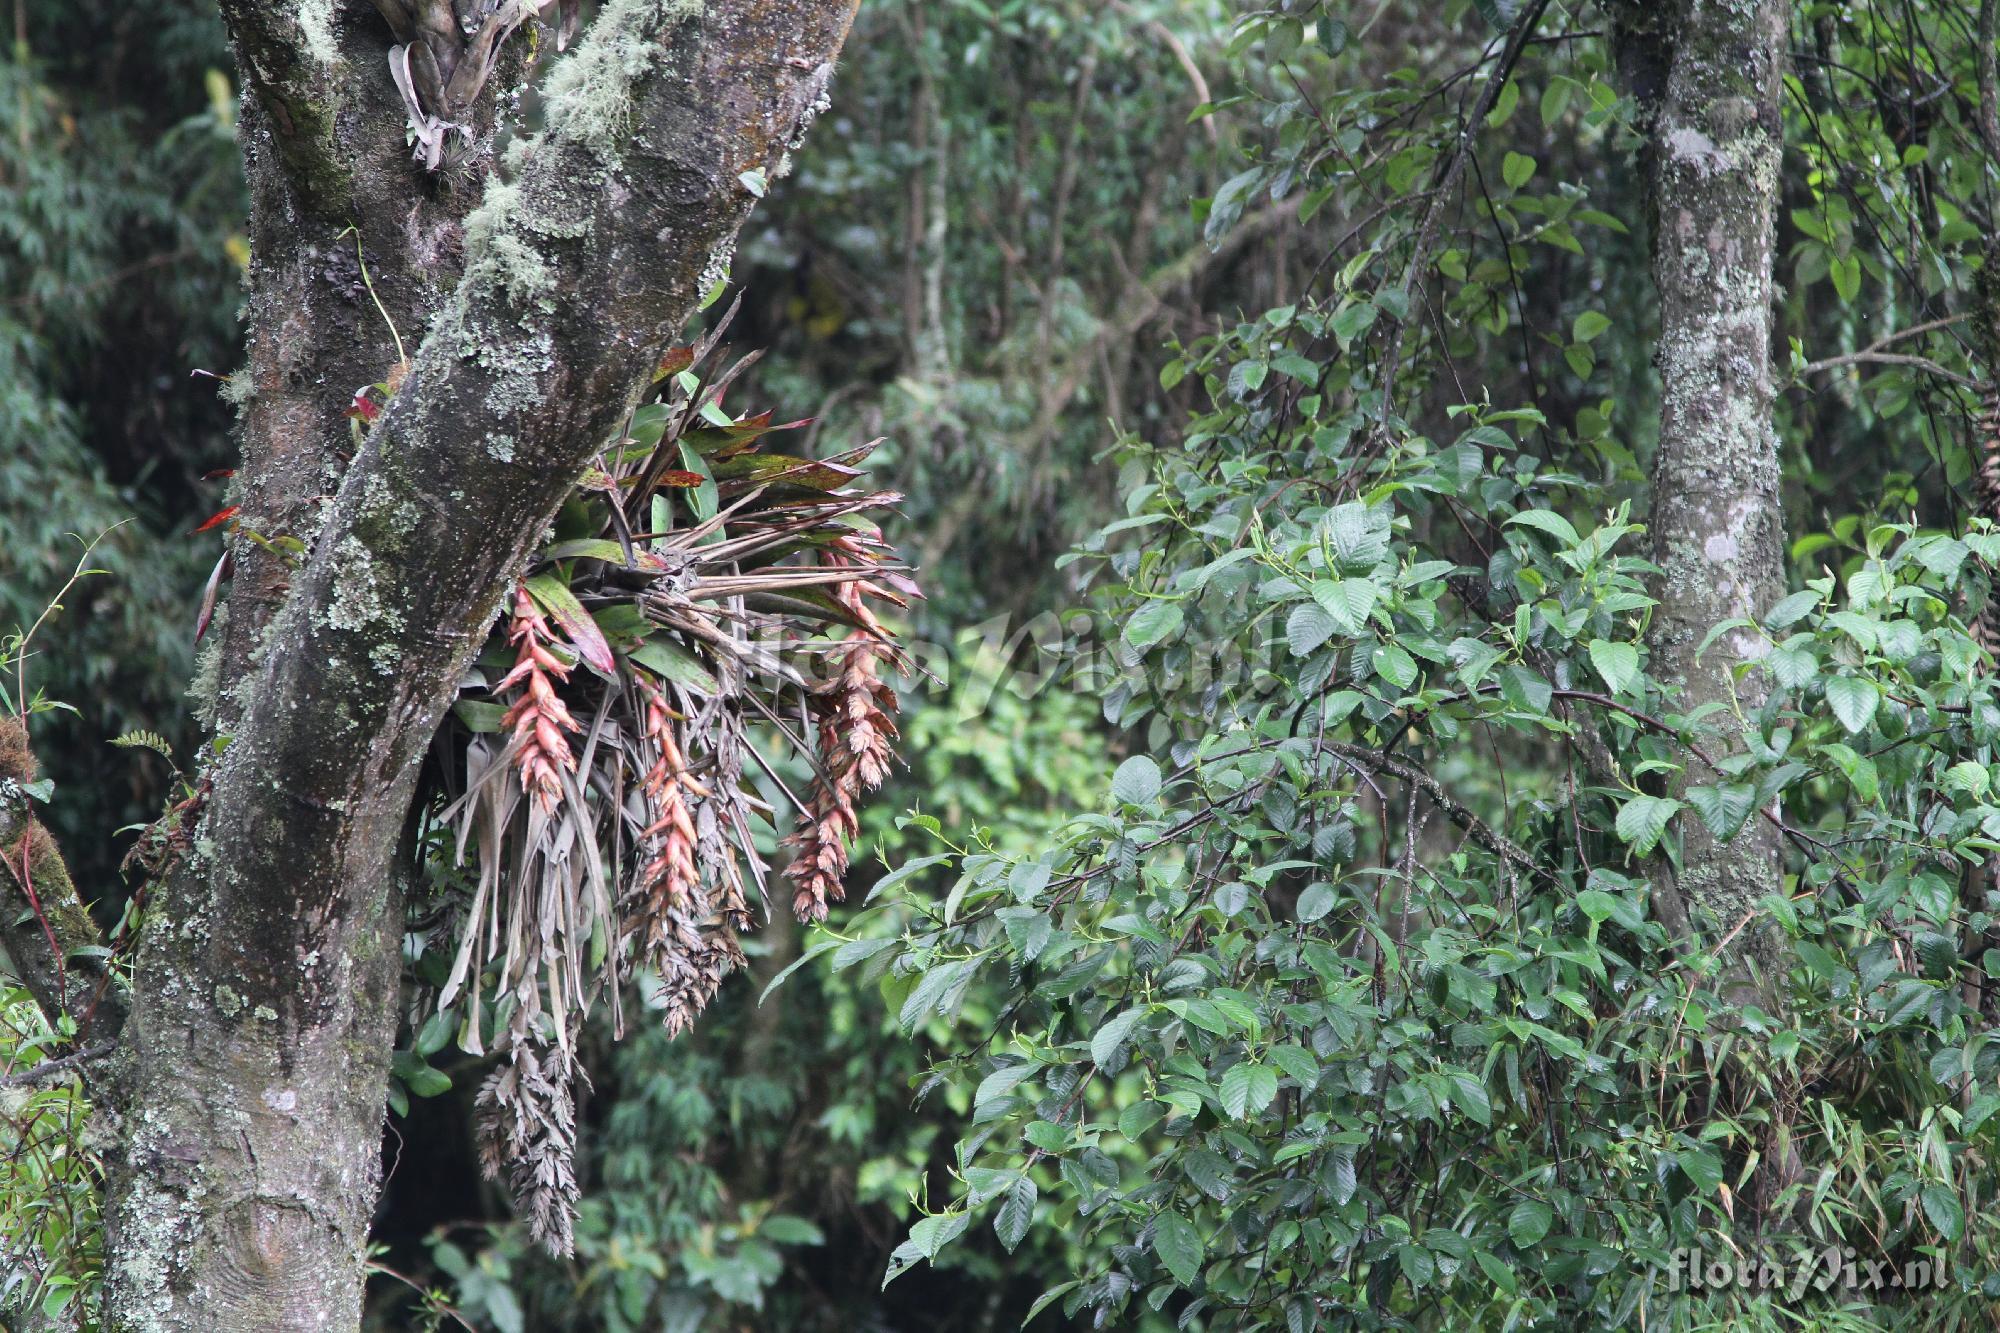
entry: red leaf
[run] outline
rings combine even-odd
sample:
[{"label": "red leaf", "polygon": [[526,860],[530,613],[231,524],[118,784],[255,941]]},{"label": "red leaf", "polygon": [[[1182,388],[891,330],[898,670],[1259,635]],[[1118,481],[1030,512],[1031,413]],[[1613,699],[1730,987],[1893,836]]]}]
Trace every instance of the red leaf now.
[{"label": "red leaf", "polygon": [[657,379],[677,374],[689,368],[694,363],[694,349],[690,347],[681,347],[671,349],[665,353],[658,368]]},{"label": "red leaf", "polygon": [[236,470],[232,468],[223,468],[210,471],[204,475],[203,480],[208,481],[228,478],[234,476]]},{"label": "red leaf", "polygon": [[207,519],[188,535],[196,535],[209,531],[226,523],[235,517],[239,511],[240,506],[232,505],[218,512]]},{"label": "red leaf", "polygon": [[660,485],[685,488],[699,487],[706,479],[701,474],[683,470],[667,470],[660,476]]}]

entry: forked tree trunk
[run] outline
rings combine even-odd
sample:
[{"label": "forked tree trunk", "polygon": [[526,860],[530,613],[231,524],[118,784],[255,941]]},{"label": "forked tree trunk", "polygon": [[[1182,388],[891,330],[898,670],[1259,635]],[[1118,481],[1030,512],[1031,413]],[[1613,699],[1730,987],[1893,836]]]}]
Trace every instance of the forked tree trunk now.
[{"label": "forked tree trunk", "polygon": [[[509,149],[506,168],[487,180],[495,89],[456,111],[476,142],[470,159],[431,176],[408,156],[405,106],[389,72],[395,23],[452,11],[448,0],[223,0],[247,91],[242,138],[252,198],[251,364],[234,385],[245,406],[235,590],[206,662],[204,687],[224,748],[189,852],[152,894],[120,1053],[92,1091],[116,1129],[108,1159],[106,1327],[123,1330],[356,1329],[397,1007],[401,922],[398,851],[422,755],[507,587],[590,457],[619,430],[670,341],[720,274],[762,177],[777,180],[820,104],[856,0],[604,0],[584,40],[549,72],[545,130]],[[355,450],[345,412],[360,385],[393,382],[391,405]],[[494,85],[520,73],[519,53],[501,59]]]},{"label": "forked tree trunk", "polygon": [[[1626,0],[1619,14],[1619,60],[1649,124],[1645,166],[1661,327],[1656,358],[1662,378],[1662,407],[1652,485],[1654,557],[1662,572],[1649,644],[1656,676],[1678,692],[1677,711],[1686,715],[1714,705],[1699,725],[1723,752],[1741,747],[1740,722],[1765,698],[1760,672],[1734,672],[1762,650],[1754,633],[1730,632],[1699,652],[1712,628],[1730,619],[1758,617],[1783,596],[1783,531],[1771,356],[1775,215],[1782,144],[1781,88],[1788,6],[1781,0]],[[1754,816],[1728,844],[1719,844],[1696,818],[1682,819],[1682,857],[1677,879],[1661,896],[1686,903],[1709,946],[1734,933],[1730,954],[1767,975],[1781,964],[1781,940],[1758,913],[1759,901],[1782,888],[1779,834],[1769,821]],[[1695,771],[1687,779],[1715,783],[1717,774]]]}]

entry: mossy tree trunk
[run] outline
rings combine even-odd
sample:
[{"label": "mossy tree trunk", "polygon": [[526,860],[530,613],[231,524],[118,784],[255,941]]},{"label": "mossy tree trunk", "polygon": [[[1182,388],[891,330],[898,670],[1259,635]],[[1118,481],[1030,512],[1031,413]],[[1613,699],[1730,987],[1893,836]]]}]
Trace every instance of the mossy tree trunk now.
[{"label": "mossy tree trunk", "polygon": [[[1758,617],[1783,596],[1783,531],[1771,356],[1775,223],[1782,138],[1780,103],[1787,11],[1783,0],[1677,0],[1656,4],[1626,0],[1618,14],[1619,61],[1644,114],[1648,137],[1644,158],[1660,325],[1657,355],[1663,390],[1650,522],[1661,578],[1649,646],[1657,676],[1677,691],[1677,713],[1694,716],[1712,754],[1741,748],[1743,722],[1764,700],[1760,671],[1739,669],[1761,654],[1755,634],[1728,631],[1702,652],[1711,629],[1727,620]],[[1691,815],[1682,819],[1681,866],[1656,896],[1670,919],[1683,905],[1710,947],[1727,937],[1733,965],[1753,964],[1764,975],[1781,965],[1781,942],[1758,912],[1762,898],[1782,888],[1781,846],[1774,824],[1756,816],[1725,846]],[[1694,770],[1683,781],[1716,782],[1718,775]]]},{"label": "mossy tree trunk", "polygon": [[[396,1023],[401,929],[398,854],[421,758],[506,589],[587,462],[619,429],[671,341],[718,276],[764,178],[778,179],[820,104],[856,0],[605,0],[579,46],[558,57],[544,82],[546,126],[491,163],[496,89],[526,69],[525,33],[475,105],[455,108],[471,152],[434,176],[408,154],[405,105],[389,73],[393,26],[445,0],[223,0],[246,89],[241,141],[253,199],[249,366],[232,384],[243,404],[242,514],[227,622],[215,628],[201,684],[223,747],[186,856],[153,892],[119,1051],[92,1090],[116,1130],[108,1160],[106,1328],[130,1330],[356,1329],[368,1224],[376,1197],[387,1078]],[[356,449],[345,414],[357,388],[380,380],[395,386],[388,408]]]}]

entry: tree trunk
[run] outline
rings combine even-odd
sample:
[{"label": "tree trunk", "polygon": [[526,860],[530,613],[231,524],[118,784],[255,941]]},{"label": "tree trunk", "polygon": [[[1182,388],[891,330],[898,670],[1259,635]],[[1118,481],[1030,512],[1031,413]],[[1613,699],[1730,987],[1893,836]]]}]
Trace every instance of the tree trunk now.
[{"label": "tree trunk", "polygon": [[[1770,354],[1777,187],[1782,145],[1780,97],[1787,7],[1779,0],[1680,0],[1659,5],[1626,4],[1619,16],[1619,62],[1647,114],[1649,138],[1645,159],[1661,326],[1656,358],[1662,377],[1662,408],[1652,486],[1653,557],[1662,571],[1650,643],[1655,675],[1675,691],[1680,714],[1712,709],[1697,724],[1726,749],[1740,747],[1742,722],[1765,696],[1759,672],[1737,677],[1734,669],[1762,653],[1756,635],[1733,631],[1698,653],[1712,627],[1729,619],[1758,617],[1783,595],[1780,471],[1772,414],[1774,393]],[[1769,821],[1754,817],[1728,845],[1720,845],[1696,819],[1683,819],[1678,891],[1712,942],[1735,933],[1730,955],[1768,974],[1781,960],[1779,936],[1756,916],[1760,900],[1782,888],[1779,838]],[[1714,782],[1717,774],[1689,773],[1690,781]]]},{"label": "tree trunk", "polygon": [[[510,148],[503,180],[483,181],[496,105],[492,87],[468,110],[470,158],[431,177],[405,148],[406,109],[388,71],[395,28],[443,0],[224,0],[247,90],[242,136],[254,207],[250,368],[232,384],[245,407],[235,588],[205,665],[206,693],[224,748],[187,855],[153,891],[118,1063],[96,1090],[119,1138],[107,1160],[107,1328],[134,1330],[356,1329],[397,1008],[401,929],[398,849],[423,753],[506,589],[589,459],[619,431],[670,341],[719,276],[763,177],[777,179],[821,103],[855,0],[604,0],[586,38],[545,79],[546,129]],[[345,413],[357,388],[383,380],[394,397],[356,449]]]}]

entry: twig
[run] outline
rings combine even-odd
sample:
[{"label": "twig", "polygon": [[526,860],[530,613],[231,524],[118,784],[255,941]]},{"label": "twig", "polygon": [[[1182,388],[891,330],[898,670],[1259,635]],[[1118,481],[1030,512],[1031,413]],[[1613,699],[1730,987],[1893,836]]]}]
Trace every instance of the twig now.
[{"label": "twig", "polygon": [[1913,367],[1972,390],[1978,390],[1981,386],[1976,379],[1951,370],[1926,357],[1869,350],[1854,352],[1810,363],[1802,369],[1802,374],[1812,374],[1856,364],[1881,364]]},{"label": "twig", "polygon": [[1505,861],[1540,879],[1553,880],[1553,874],[1524,850],[1493,829],[1468,808],[1452,797],[1428,771],[1390,755],[1336,741],[1317,740],[1319,747],[1352,764],[1386,772],[1413,787],[1423,790],[1446,816],[1476,842]]},{"label": "twig", "polygon": [[49,1060],[21,1073],[0,1077],[0,1089],[10,1089],[37,1085],[49,1081],[81,1064],[108,1055],[116,1048],[116,1041],[104,1041],[80,1049],[68,1055]]}]

